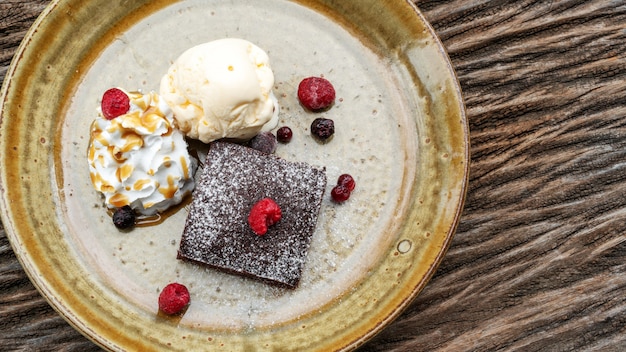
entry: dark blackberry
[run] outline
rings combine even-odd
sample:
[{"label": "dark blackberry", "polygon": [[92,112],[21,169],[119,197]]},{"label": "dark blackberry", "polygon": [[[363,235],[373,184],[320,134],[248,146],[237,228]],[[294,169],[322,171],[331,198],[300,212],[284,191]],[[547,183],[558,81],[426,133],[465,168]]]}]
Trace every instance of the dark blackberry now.
[{"label": "dark blackberry", "polygon": [[114,225],[119,229],[129,229],[135,225],[136,217],[134,210],[129,206],[127,205],[122,207],[115,210],[112,217]]},{"label": "dark blackberry", "polygon": [[311,133],[321,141],[325,141],[331,137],[334,133],[334,121],[330,119],[320,118],[316,118],[311,125]]}]

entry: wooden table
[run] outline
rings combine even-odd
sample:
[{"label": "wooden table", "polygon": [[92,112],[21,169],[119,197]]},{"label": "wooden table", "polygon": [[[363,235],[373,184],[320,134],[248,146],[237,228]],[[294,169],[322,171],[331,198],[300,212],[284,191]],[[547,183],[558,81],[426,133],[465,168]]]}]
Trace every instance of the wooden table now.
[{"label": "wooden table", "polygon": [[[536,351],[626,351],[626,132],[626,0],[494,1],[477,0],[416,1],[446,46],[464,91],[471,133],[471,176],[468,196],[456,237],[446,257],[430,284],[399,318],[365,346],[360,351],[470,351],[503,350]],[[3,230],[0,230],[0,350],[90,351],[99,349],[60,318],[32,286],[14,255]],[[0,0],[0,79],[4,78],[10,60],[26,31],[48,1]]]}]

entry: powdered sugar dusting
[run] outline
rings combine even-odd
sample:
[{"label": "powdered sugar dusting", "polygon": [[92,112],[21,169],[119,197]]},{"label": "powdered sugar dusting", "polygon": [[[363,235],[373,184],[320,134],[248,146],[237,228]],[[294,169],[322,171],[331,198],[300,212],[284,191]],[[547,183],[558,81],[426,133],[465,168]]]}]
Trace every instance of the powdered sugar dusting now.
[{"label": "powdered sugar dusting", "polygon": [[[195,261],[229,272],[257,278],[268,282],[293,288],[298,284],[318,215],[326,183],[325,172],[301,162],[291,162],[236,144],[215,141],[210,147],[203,173],[195,191],[179,249],[179,258]],[[258,236],[249,228],[247,217],[253,205],[259,200],[268,197],[279,203],[283,214],[282,219],[268,230],[264,236]]]}]

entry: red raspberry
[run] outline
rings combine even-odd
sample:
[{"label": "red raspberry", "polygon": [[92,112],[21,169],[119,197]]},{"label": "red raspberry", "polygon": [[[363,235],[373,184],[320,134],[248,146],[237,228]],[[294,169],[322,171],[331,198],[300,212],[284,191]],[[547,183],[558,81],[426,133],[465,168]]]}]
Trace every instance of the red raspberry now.
[{"label": "red raspberry", "polygon": [[190,300],[190,295],[188,289],[184,285],[176,283],[170,283],[163,289],[159,296],[158,302],[160,310],[166,314],[171,315],[179,313],[189,304]]},{"label": "red raspberry", "polygon": [[331,192],[331,196],[333,200],[339,203],[341,203],[349,199],[351,193],[349,189],[346,186],[342,185],[338,185],[333,188]]},{"label": "red raspberry", "polygon": [[267,231],[269,226],[272,226],[280,220],[282,215],[279,205],[273,200],[269,198],[263,198],[254,205],[251,210],[248,218],[248,222],[252,230],[258,235],[264,235]]},{"label": "red raspberry", "polygon": [[343,174],[339,176],[337,183],[339,185],[343,185],[347,187],[350,192],[352,192],[355,188],[355,181],[351,175],[347,174]]},{"label": "red raspberry", "polygon": [[302,105],[306,108],[314,111],[324,109],[330,106],[335,101],[335,91],[333,85],[326,79],[319,77],[308,77],[301,81],[299,85],[297,95]]},{"label": "red raspberry", "polygon": [[121,90],[117,88],[111,88],[104,93],[102,98],[101,107],[102,112],[105,118],[110,120],[115,118],[128,112],[130,108],[130,100],[128,96]]}]

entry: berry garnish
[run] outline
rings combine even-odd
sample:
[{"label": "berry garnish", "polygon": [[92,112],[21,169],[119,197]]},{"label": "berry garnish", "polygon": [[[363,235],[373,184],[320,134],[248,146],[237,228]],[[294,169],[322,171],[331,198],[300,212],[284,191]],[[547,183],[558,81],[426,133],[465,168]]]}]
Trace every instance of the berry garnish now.
[{"label": "berry garnish", "polygon": [[336,185],[331,191],[331,196],[333,200],[339,203],[343,202],[349,199],[351,193],[349,189],[344,185]]},{"label": "berry garnish", "polygon": [[351,192],[354,190],[355,186],[355,181],[351,175],[347,174],[343,174],[339,176],[337,183],[339,185],[344,185]]},{"label": "berry garnish", "polygon": [[319,77],[309,77],[302,80],[299,85],[297,95],[302,105],[306,108],[314,111],[324,109],[330,106],[335,101],[335,91],[333,85],[326,79]]},{"label": "berry garnish", "polygon": [[116,209],[113,214],[112,219],[115,226],[119,229],[127,229],[133,227],[135,224],[136,218],[134,210],[128,205],[121,207]]},{"label": "berry garnish", "polygon": [[316,118],[311,125],[311,133],[315,136],[322,141],[324,141],[331,137],[334,133],[334,121],[330,119],[320,118]]},{"label": "berry garnish", "polygon": [[287,126],[283,126],[277,130],[276,135],[277,140],[282,143],[287,143],[291,140],[293,135],[292,130],[288,127]]},{"label": "berry garnish", "polygon": [[270,132],[261,132],[251,139],[249,143],[249,146],[254,149],[258,150],[267,154],[271,154],[275,152],[276,148],[276,137]]},{"label": "berry garnish", "polygon": [[130,100],[128,96],[121,90],[117,88],[111,88],[104,93],[102,98],[101,107],[102,112],[105,118],[110,120],[127,113],[130,108]]},{"label": "berry garnish", "polygon": [[263,198],[256,203],[252,208],[248,217],[248,222],[252,230],[258,235],[263,235],[267,233],[268,227],[273,225],[281,219],[282,213],[278,204],[273,200],[269,198]]},{"label": "berry garnish", "polygon": [[170,283],[162,290],[159,296],[158,301],[159,308],[162,312],[166,314],[171,315],[179,313],[189,304],[190,300],[190,295],[188,289],[184,285],[177,283]]}]

